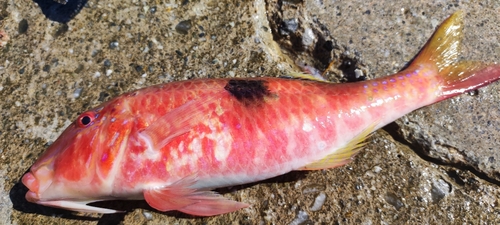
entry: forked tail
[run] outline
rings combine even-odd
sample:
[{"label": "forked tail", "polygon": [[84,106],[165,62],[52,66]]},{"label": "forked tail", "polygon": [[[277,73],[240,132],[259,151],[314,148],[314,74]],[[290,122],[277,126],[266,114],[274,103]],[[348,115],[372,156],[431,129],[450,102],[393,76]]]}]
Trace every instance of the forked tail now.
[{"label": "forked tail", "polygon": [[473,61],[457,61],[460,51],[461,42],[463,37],[463,11],[457,11],[444,21],[429,40],[409,66],[408,69],[423,65],[434,65],[437,67],[438,75],[442,80],[440,83],[438,100],[443,100],[460,94],[469,91],[485,86],[499,79],[500,79],[500,64],[492,63],[488,64],[483,62]]}]

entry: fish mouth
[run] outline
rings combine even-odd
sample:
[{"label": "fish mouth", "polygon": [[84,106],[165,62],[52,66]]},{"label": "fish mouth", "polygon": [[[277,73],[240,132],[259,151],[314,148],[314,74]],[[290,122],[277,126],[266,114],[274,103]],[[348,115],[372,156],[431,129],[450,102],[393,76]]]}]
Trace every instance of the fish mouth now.
[{"label": "fish mouth", "polygon": [[27,201],[34,203],[38,202],[40,199],[39,195],[38,197],[39,184],[38,180],[35,177],[32,172],[29,172],[23,176],[22,179],[22,183],[30,190],[26,193],[26,197],[25,195]]},{"label": "fish mouth", "polygon": [[40,193],[42,193],[53,183],[49,180],[45,180],[41,187],[39,181],[35,175],[43,174],[46,175],[45,171],[36,170],[38,171],[34,172],[29,172],[25,174],[22,178],[22,182],[29,190],[25,196],[27,201],[38,204],[53,207],[76,211],[82,212],[95,213],[101,213],[106,214],[124,212],[116,210],[103,208],[85,205],[92,202],[101,201],[100,199],[94,200],[79,200],[57,199],[53,200],[49,199],[41,199]]},{"label": "fish mouth", "polygon": [[29,172],[24,175],[21,180],[22,182],[29,190],[26,194],[26,200],[30,202],[36,203],[40,202],[41,196],[48,188],[52,183],[53,171],[45,166],[41,166],[35,172],[32,167],[31,172]]}]

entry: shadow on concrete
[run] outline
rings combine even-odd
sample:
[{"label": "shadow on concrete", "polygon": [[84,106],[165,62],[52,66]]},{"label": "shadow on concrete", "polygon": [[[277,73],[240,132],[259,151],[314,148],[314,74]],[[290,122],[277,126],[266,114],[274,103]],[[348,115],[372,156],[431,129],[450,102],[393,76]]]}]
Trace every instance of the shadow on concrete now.
[{"label": "shadow on concrete", "polygon": [[86,4],[88,0],[69,0],[64,4],[58,3],[63,1],[58,2],[53,0],[32,0],[38,4],[41,9],[43,13],[48,19],[61,23],[66,23],[76,16]]},{"label": "shadow on concrete", "polygon": [[[72,211],[44,206],[29,202],[24,198],[29,189],[26,187],[20,181],[12,187],[9,193],[10,198],[13,204],[14,209],[24,213],[31,213],[54,217],[58,217],[72,220],[89,221],[98,221],[97,225],[107,225],[122,224],[127,213],[135,210],[136,209],[142,209],[163,214],[164,215],[177,218],[199,218],[202,222],[204,217],[199,217],[187,214],[177,211],[160,212],[150,207],[145,201],[141,200],[134,201],[130,200],[118,200],[90,203],[89,205],[123,211],[123,213],[107,214],[103,214],[100,217],[84,216],[77,215]],[[280,176],[257,182],[230,187],[216,189],[217,192],[223,194],[240,190],[262,183],[282,183],[293,182],[305,178],[308,173],[307,171],[294,171]]]},{"label": "shadow on concrete", "polygon": [[61,209],[53,208],[40,205],[29,202],[25,199],[25,195],[28,190],[21,182],[19,182],[13,186],[9,193],[10,198],[12,202],[14,209],[20,211],[24,213],[33,213],[48,216],[52,216],[70,219],[81,220],[93,220],[95,221],[100,219],[96,218],[74,215],[71,211]]}]

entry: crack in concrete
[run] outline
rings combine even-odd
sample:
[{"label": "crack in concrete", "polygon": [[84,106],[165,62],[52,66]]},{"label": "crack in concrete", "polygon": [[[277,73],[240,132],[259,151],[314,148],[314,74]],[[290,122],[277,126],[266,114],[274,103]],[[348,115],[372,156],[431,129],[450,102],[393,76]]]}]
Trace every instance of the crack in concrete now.
[{"label": "crack in concrete", "polygon": [[[405,139],[403,135],[398,132],[402,129],[397,123],[393,122],[382,128],[384,130],[396,141],[402,144],[407,146],[411,149],[422,159],[428,162],[438,165],[443,166],[448,166],[460,170],[469,172],[473,174],[478,178],[487,182],[495,185],[500,186],[500,181],[496,179],[489,176],[485,173],[471,165],[468,165],[464,163],[459,161],[451,162],[446,162],[436,158],[429,156],[428,152],[431,152],[431,150],[426,148],[423,144],[411,143]],[[458,173],[454,176],[450,175],[447,170],[447,174],[454,180],[460,179],[463,182],[458,182],[458,184],[462,183],[465,184],[465,183]],[[469,158],[461,152],[457,151],[461,155],[466,159]]]}]

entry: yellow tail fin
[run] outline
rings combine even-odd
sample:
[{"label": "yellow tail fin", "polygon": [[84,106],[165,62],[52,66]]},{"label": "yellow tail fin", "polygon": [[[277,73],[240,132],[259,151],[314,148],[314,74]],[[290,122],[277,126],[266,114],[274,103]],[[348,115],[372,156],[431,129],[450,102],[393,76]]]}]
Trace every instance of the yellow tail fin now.
[{"label": "yellow tail fin", "polygon": [[443,80],[440,89],[441,91],[439,100],[443,100],[465,92],[477,89],[499,79],[500,77],[500,65],[494,63],[490,64],[472,61],[457,61],[460,51],[461,42],[463,37],[462,31],[464,26],[463,21],[464,13],[461,11],[457,11],[444,21],[429,40],[415,59],[410,64],[409,68],[421,65],[436,65],[438,74]]}]

